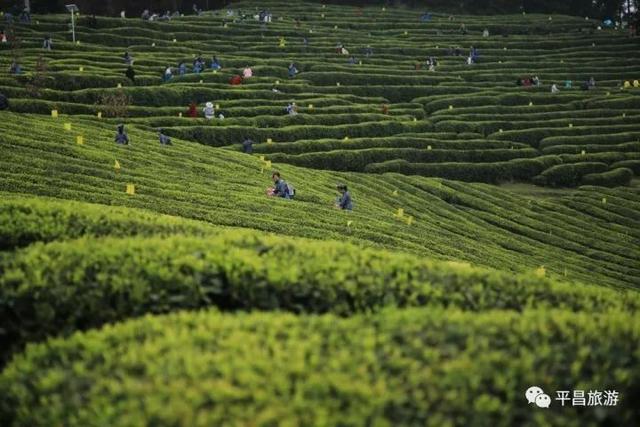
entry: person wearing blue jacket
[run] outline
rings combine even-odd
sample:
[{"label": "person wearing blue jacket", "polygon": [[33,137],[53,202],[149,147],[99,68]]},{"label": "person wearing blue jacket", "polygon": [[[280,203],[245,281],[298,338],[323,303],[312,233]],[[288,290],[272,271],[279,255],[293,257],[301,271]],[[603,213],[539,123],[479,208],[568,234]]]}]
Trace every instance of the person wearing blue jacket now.
[{"label": "person wearing blue jacket", "polygon": [[287,199],[291,199],[293,196],[290,191],[289,186],[281,177],[280,172],[276,171],[272,173],[272,178],[274,185],[272,195],[276,197],[279,197]]},{"label": "person wearing blue jacket", "polygon": [[115,141],[117,144],[124,145],[129,145],[129,139],[124,129],[124,125],[120,123],[117,127],[117,133],[115,137]]},{"label": "person wearing blue jacket", "polygon": [[350,193],[347,188],[346,184],[338,184],[336,188],[337,188],[340,194],[337,198],[335,206],[339,209],[344,210],[350,211],[353,209],[353,205]]}]

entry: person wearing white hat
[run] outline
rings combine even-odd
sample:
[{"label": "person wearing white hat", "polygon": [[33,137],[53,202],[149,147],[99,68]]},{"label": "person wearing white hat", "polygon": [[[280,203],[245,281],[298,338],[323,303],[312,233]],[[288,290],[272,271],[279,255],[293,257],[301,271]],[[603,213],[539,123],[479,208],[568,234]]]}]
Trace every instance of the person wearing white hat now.
[{"label": "person wearing white hat", "polygon": [[212,102],[207,102],[203,111],[206,119],[211,119],[215,118],[215,112],[214,107]]}]

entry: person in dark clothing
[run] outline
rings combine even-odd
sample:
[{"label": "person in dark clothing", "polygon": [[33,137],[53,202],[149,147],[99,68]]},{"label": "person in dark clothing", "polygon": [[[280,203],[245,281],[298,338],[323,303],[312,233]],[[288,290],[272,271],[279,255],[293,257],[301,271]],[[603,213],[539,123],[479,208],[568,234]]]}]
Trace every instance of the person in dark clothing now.
[{"label": "person in dark clothing", "polygon": [[336,187],[340,194],[337,198],[336,201],[335,207],[339,209],[350,211],[354,208],[353,207],[351,196],[345,184],[338,184]]},{"label": "person in dark clothing", "polygon": [[134,84],[135,82],[135,71],[132,66],[129,66],[125,72],[126,77],[130,79]]},{"label": "person in dark clothing", "polygon": [[129,145],[129,139],[124,129],[124,126],[125,125],[121,124],[117,126],[117,133],[115,137],[115,141],[117,144],[124,145]]},{"label": "person in dark clothing", "polygon": [[18,75],[22,73],[22,69],[20,64],[16,61],[14,60],[11,65],[9,71],[10,74]]},{"label": "person in dark clothing", "polygon": [[133,65],[133,59],[127,50],[123,56],[123,59],[126,65],[129,66]]},{"label": "person in dark clothing", "polygon": [[159,129],[159,141],[161,145],[172,145],[170,137],[169,137],[163,133],[163,129]]},{"label": "person in dark clothing", "polygon": [[253,147],[254,141],[247,137],[245,137],[243,142],[242,144],[243,152],[247,154],[252,154],[253,152]]},{"label": "person in dark clothing", "polygon": [[0,110],[5,110],[9,108],[9,102],[7,98],[4,94],[0,93]]}]

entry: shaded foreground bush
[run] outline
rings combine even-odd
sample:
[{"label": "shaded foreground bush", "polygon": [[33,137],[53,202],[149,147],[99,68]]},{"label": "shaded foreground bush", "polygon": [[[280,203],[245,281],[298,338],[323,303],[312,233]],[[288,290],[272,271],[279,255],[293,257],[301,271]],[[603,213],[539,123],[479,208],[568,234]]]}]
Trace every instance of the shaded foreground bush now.
[{"label": "shaded foreground bush", "polygon": [[640,308],[640,298],[636,294],[583,285],[576,286],[527,275],[519,276],[472,268],[464,264],[427,261],[413,256],[357,247],[336,242],[320,242],[266,236],[255,232],[233,231],[211,238],[184,237],[141,239],[84,239],[59,243],[37,244],[18,252],[1,266],[0,289],[0,340],[6,356],[26,342],[93,327],[147,313],[164,313],[175,310],[215,306],[223,310],[283,310],[299,313],[331,313],[346,315],[379,310],[384,307],[428,306],[433,307],[455,307],[475,311],[494,309],[522,310],[528,307],[552,307],[570,310],[596,312],[613,308],[623,311]]},{"label": "shaded foreground bush", "polygon": [[[636,405],[640,383],[639,359],[640,325],[629,312],[569,313],[556,310],[495,311],[476,313],[436,309],[411,309],[343,319],[332,316],[297,316],[279,313],[221,314],[216,312],[182,313],[157,317],[149,317],[28,347],[0,376],[0,417],[10,426],[132,426],[295,425],[390,426],[404,425],[467,426],[561,425],[565,426],[638,425],[639,415]],[[621,396],[617,406],[563,407],[555,399],[546,411],[527,404],[523,392],[534,383],[555,398],[555,390],[616,390]]]}]

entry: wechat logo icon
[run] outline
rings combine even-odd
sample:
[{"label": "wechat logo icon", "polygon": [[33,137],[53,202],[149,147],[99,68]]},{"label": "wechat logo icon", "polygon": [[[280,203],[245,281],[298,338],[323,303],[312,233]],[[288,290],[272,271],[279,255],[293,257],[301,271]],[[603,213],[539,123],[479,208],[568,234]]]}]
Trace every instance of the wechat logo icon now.
[{"label": "wechat logo icon", "polygon": [[549,408],[551,401],[550,396],[544,393],[544,392],[540,387],[536,386],[531,386],[526,390],[525,395],[526,399],[529,404],[534,403],[541,408]]}]

